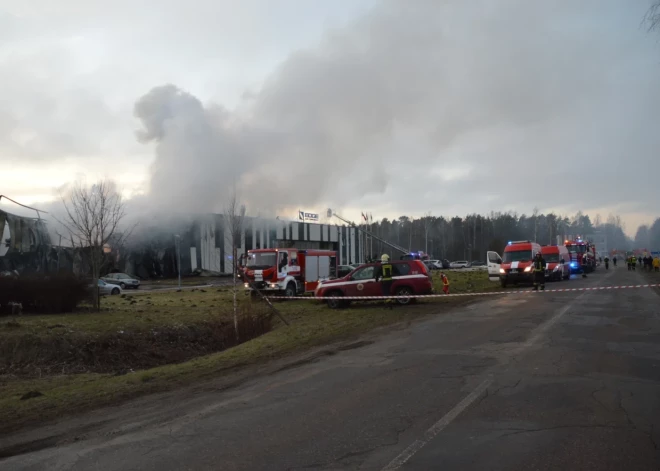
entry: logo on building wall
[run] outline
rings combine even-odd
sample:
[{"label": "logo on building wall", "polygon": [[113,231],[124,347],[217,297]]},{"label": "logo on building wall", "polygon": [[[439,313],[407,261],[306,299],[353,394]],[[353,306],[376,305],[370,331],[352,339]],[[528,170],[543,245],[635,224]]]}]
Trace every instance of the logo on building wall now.
[{"label": "logo on building wall", "polygon": [[307,221],[312,222],[318,222],[319,218],[319,215],[314,213],[308,213],[303,211],[299,211],[299,215],[298,218],[300,221],[307,222]]}]

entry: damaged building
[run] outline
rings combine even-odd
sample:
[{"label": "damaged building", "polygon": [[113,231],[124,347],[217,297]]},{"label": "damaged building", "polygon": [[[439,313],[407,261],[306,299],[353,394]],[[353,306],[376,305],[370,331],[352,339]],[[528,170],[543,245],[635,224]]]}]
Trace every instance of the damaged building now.
[{"label": "damaged building", "polygon": [[74,259],[72,252],[66,254],[64,249],[53,246],[46,223],[40,218],[23,217],[0,210],[0,274],[19,274],[54,273],[63,268],[73,271]]},{"label": "damaged building", "polygon": [[[170,222],[163,225],[169,227],[166,231],[161,224],[153,223],[148,227],[143,227],[133,241],[117,258],[116,269],[137,275],[142,278],[177,277],[178,246],[180,247],[181,275],[198,274],[219,275],[232,273],[232,243],[225,230],[224,217],[218,213],[184,221]],[[356,263],[364,260],[365,255],[362,249],[361,238],[357,229],[353,227],[250,217],[246,217],[243,223],[238,251],[238,257],[252,249],[293,247],[303,249],[321,249],[337,251],[340,264]]]}]

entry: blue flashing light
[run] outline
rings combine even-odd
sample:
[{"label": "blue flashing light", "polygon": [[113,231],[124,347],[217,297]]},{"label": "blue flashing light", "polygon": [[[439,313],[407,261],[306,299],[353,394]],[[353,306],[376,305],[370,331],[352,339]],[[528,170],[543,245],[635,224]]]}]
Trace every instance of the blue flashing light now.
[{"label": "blue flashing light", "polygon": [[512,243],[510,240],[507,245],[512,245]]},{"label": "blue flashing light", "polygon": [[571,262],[570,264],[571,268],[577,268],[577,262]]}]

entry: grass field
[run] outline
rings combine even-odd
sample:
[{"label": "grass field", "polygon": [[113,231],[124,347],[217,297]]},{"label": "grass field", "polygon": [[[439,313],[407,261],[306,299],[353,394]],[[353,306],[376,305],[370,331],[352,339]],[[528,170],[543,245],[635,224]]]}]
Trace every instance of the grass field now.
[{"label": "grass field", "polygon": [[[275,318],[272,332],[227,350],[198,357],[188,361],[118,375],[114,374],[84,373],[36,377],[0,376],[0,432],[7,432],[22,425],[38,422],[104,405],[113,404],[128,398],[151,392],[162,391],[216,377],[243,366],[267,361],[316,346],[354,337],[377,327],[415,319],[428,314],[441,314],[453,306],[476,300],[472,297],[453,297],[424,300],[417,304],[388,310],[380,303],[355,303],[349,309],[331,310],[321,303],[310,300],[280,302],[274,303],[291,325],[285,326]],[[3,320],[0,325],[0,339],[6,340],[13,336],[54,337],[87,336],[91,339],[120,331],[147,331],[157,327],[189,326],[220,317],[226,318],[231,315],[231,292],[226,288],[177,292],[141,293],[130,296],[105,298],[102,312],[44,316],[26,316]],[[484,272],[450,273],[451,293],[497,290],[499,285],[488,281]],[[437,291],[442,287],[437,274],[433,280]],[[251,303],[250,297],[241,296],[241,304]],[[30,391],[35,398],[21,400]]]}]

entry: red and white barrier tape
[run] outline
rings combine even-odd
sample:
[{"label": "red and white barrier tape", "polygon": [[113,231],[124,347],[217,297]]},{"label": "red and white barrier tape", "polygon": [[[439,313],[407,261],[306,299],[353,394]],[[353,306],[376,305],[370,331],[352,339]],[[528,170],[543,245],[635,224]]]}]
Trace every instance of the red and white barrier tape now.
[{"label": "red and white barrier tape", "polygon": [[322,297],[297,296],[293,297],[281,296],[265,296],[270,300],[284,299],[293,300],[315,300],[319,301],[334,300],[374,300],[397,299],[424,299],[454,297],[473,296],[505,295],[516,294],[547,293],[573,292],[590,291],[597,291],[621,289],[656,288],[660,288],[660,284],[643,284],[639,285],[603,286],[595,287],[589,287],[558,289],[548,289],[536,291],[530,288],[525,290],[497,291],[478,292],[472,293],[438,294],[417,295],[387,296],[344,296]]}]

